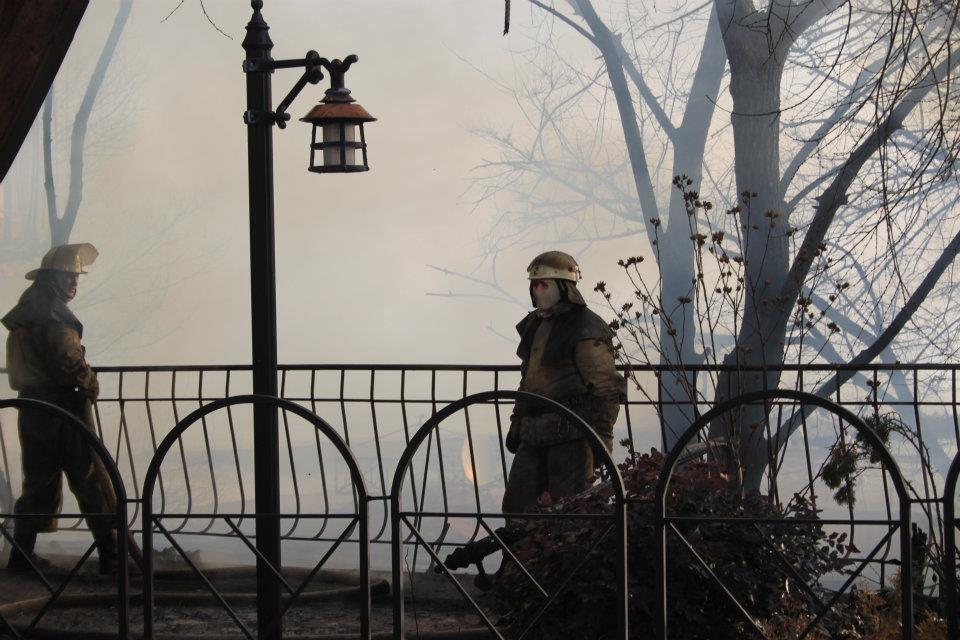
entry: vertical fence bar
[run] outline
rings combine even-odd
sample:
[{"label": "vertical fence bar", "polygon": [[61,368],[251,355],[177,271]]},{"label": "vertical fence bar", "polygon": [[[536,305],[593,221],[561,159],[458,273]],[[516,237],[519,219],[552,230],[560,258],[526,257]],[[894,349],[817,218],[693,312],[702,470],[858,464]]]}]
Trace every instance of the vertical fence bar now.
[{"label": "vertical fence bar", "polygon": [[958,413],[957,375],[957,369],[953,368],[951,371],[951,404],[955,437],[955,443],[960,447],[960,413]]},{"label": "vertical fence bar", "polygon": [[[150,432],[151,448],[152,454],[156,454],[157,444],[156,432],[152,410],[152,404],[150,392],[150,373],[149,369],[146,373],[144,381],[144,401],[148,427]],[[160,493],[160,501],[161,505],[160,510],[163,511],[165,507],[165,493],[162,474],[158,478],[158,486]],[[139,485],[136,490],[139,491]]]},{"label": "vertical fence bar", "polygon": [[[211,488],[213,496],[213,514],[219,513],[219,494],[212,454],[212,450],[206,418],[201,419],[202,433],[206,455],[207,466],[211,483]],[[203,388],[204,372],[200,371],[198,377],[198,385],[197,398],[198,406],[202,407],[204,402],[203,393]],[[207,533],[213,526],[216,518],[212,516],[209,522],[202,532]]]},{"label": "vertical fence bar", "polygon": [[[236,432],[233,418],[232,407],[228,406],[226,409],[233,454],[235,468],[237,476],[240,498],[240,516],[237,523],[237,527],[242,527],[247,506],[245,489],[236,436]],[[231,369],[226,371],[224,397],[230,397],[231,393]]]},{"label": "vertical fence bar", "polygon": [[[375,390],[376,382],[376,369],[371,369],[370,374],[369,397],[369,404],[371,415],[371,421],[373,433],[373,440],[375,448],[377,463],[379,485],[382,496],[386,494],[385,472],[384,471],[382,449],[380,440],[378,419],[377,415]],[[380,528],[376,536],[379,540],[387,528],[388,524],[388,515],[385,507]]]},{"label": "vertical fence bar", "polygon": [[632,423],[630,393],[631,381],[629,378],[629,370],[624,370],[623,374],[627,379],[624,385],[624,398],[623,405],[627,435],[627,439],[629,443],[628,448],[629,455],[632,457],[635,453],[635,443]]},{"label": "vertical fence bar", "polygon": [[[178,446],[182,468],[187,500],[186,511],[188,513],[192,512],[193,495],[185,449],[182,440],[178,440]],[[171,401],[175,423],[179,423],[179,412],[177,404],[176,382],[177,378],[177,371],[173,370],[171,377]],[[188,518],[184,518],[183,522],[177,527],[172,531],[179,531],[186,527],[188,523]]]},{"label": "vertical fence bar", "polygon": [[[913,388],[914,400],[913,406],[916,429],[916,434],[918,442],[918,453],[921,462],[920,469],[923,482],[924,494],[925,499],[937,498],[935,484],[932,477],[928,477],[928,472],[929,460],[924,460],[924,452],[926,448],[923,435],[921,416],[919,406],[920,399],[919,394],[919,372],[915,372]],[[933,526],[932,517],[928,514],[928,525],[932,534]],[[931,487],[933,492],[931,496]]]},{"label": "vertical fence bar", "polygon": [[[328,515],[330,511],[330,500],[326,470],[319,432],[315,430],[314,433],[320,474],[324,508],[324,514]],[[316,379],[317,369],[311,369],[310,386],[310,401],[311,411],[315,414],[319,415],[317,411],[316,388]],[[320,538],[328,525],[329,519],[324,517],[321,526],[313,538]]]},{"label": "vertical fence bar", "polygon": [[[498,438],[498,448],[501,465],[502,476],[505,482],[508,475],[505,454],[505,436],[503,430],[501,411],[502,403],[498,402],[495,405],[495,413]],[[493,387],[494,391],[500,391],[499,370],[494,370],[494,382]]]},{"label": "vertical fence bar", "polygon": [[[299,484],[297,474],[288,416],[287,412],[282,410],[282,420],[288,460],[289,461],[292,485],[294,493],[295,509],[295,516],[291,525],[285,534],[281,533],[281,539],[285,536],[292,536],[299,524],[299,516],[301,512],[301,501]],[[280,397],[285,399],[288,370],[284,368],[280,374],[281,381],[280,388]]]},{"label": "vertical fence bar", "polygon": [[657,572],[655,576],[657,587],[657,600],[654,612],[656,636],[658,640],[666,640],[668,636],[668,601],[667,564],[666,515],[665,494],[658,491],[655,500],[655,525],[657,533],[656,543],[657,547],[656,559],[657,565]]},{"label": "vertical fence bar", "polygon": [[912,640],[914,636],[913,590],[913,568],[911,542],[911,504],[909,500],[904,500],[901,495],[900,506],[900,520],[901,588],[901,631],[903,640]]},{"label": "vertical fence bar", "polygon": [[[405,446],[409,445],[410,437],[409,419],[406,404],[406,394],[407,368],[401,369],[400,388],[400,396],[401,414],[404,432],[404,440]],[[415,509],[419,510],[419,504],[415,475],[415,469],[411,467],[410,478],[410,485],[413,504]]]},{"label": "vertical fence bar", "polygon": [[[127,524],[129,528],[138,515],[139,503],[136,499],[139,488],[139,484],[137,478],[137,472],[128,425],[126,418],[125,407],[122,390],[123,382],[123,372],[121,372],[118,396],[119,396],[120,426],[121,438],[126,444],[126,450],[130,468],[131,478],[134,489],[134,514],[127,514],[130,519]],[[119,461],[120,442],[118,442],[118,452],[117,457]]]}]

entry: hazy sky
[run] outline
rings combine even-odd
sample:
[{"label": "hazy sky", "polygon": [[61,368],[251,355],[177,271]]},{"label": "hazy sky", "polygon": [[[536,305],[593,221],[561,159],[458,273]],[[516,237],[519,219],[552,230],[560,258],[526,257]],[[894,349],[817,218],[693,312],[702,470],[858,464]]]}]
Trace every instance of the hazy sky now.
[{"label": "hazy sky", "polygon": [[[427,265],[470,271],[481,261],[478,235],[496,212],[489,204],[475,210],[467,203],[472,167],[496,152],[470,132],[476,127],[522,125],[514,97],[486,77],[509,80],[521,62],[510,51],[526,44],[517,34],[502,35],[504,5],[501,0],[352,0],[348,2],[267,0],[263,13],[271,29],[275,58],[297,58],[312,48],[330,59],[356,53],[361,60],[346,76],[355,98],[379,120],[367,126],[371,172],[357,175],[318,175],[307,172],[309,125],[296,121],[319,100],[328,81],[305,90],[291,108],[291,125],[274,134],[279,336],[281,362],[514,362],[514,345],[486,327],[508,335],[525,309],[483,300],[430,297],[427,292],[468,290]],[[85,278],[74,307],[86,326],[90,360],[99,364],[249,362],[249,319],[246,133],[240,117],[246,105],[241,43],[251,11],[247,2],[206,0],[206,11],[231,40],[207,23],[198,0],[188,0],[171,16],[176,0],[136,0],[90,124],[84,199],[72,240],[95,242],[102,254]],[[113,0],[92,1],[54,86],[58,197],[62,205],[67,189],[66,153],[74,112],[118,7]],[[43,216],[42,178],[25,179],[40,168],[36,130],[10,172],[21,190],[35,190],[37,211]],[[40,249],[32,260],[16,261],[5,255],[1,294],[7,309],[26,284],[21,275],[42,256]],[[523,300],[527,255],[500,266],[504,285]],[[617,249],[607,246],[584,267],[591,284],[614,268]],[[298,71],[274,73],[274,100],[278,103],[297,79]],[[530,21],[529,8],[514,9],[515,31]]]}]

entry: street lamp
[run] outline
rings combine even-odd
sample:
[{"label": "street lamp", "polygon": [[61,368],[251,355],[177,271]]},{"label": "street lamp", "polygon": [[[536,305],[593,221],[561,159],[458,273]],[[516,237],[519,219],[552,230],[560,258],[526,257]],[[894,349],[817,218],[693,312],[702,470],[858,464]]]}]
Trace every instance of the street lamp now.
[{"label": "street lamp", "polygon": [[[324,69],[330,73],[332,85],[323,101],[304,119],[313,124],[310,170],[316,172],[351,172],[368,170],[362,124],[374,120],[363,108],[354,103],[343,83],[344,72],[358,60],[356,56],[330,61],[310,50],[303,59],[273,60],[270,55],[273,44],[268,34],[269,28],[261,14],[263,0],[251,0],[252,14],[242,46],[247,54],[242,68],[246,76],[247,108],[242,117],[247,126],[248,150],[253,393],[277,397],[277,343],[272,136],[274,124],[283,129],[290,117],[286,110],[307,84],[315,84],[322,80]],[[259,640],[282,640],[281,581],[278,577],[281,568],[279,466],[279,446],[277,412],[273,405],[254,404],[254,444],[257,571],[257,623]],[[271,78],[274,70],[299,67],[305,71],[276,109],[272,109]],[[361,619],[361,638],[369,637],[369,620]],[[357,163],[356,150],[361,151],[362,164]],[[356,141],[356,127],[361,139]],[[322,152],[318,163],[316,151]],[[317,141],[317,130],[323,132]]]}]

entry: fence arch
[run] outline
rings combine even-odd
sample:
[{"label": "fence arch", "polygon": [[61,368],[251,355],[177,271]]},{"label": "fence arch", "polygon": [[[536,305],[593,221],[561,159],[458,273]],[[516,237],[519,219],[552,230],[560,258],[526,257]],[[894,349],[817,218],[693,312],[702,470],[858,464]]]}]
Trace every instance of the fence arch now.
[{"label": "fence arch", "polygon": [[[876,433],[851,411],[822,397],[810,393],[785,389],[772,389],[747,393],[721,403],[698,418],[683,434],[666,458],[655,495],[659,574],[657,578],[658,599],[657,616],[657,638],[661,640],[668,639],[666,563],[668,529],[685,541],[666,512],[666,496],[673,475],[687,445],[715,419],[740,406],[775,400],[789,400],[822,408],[850,424],[862,436],[878,455],[883,469],[889,473],[898,497],[899,507],[899,519],[886,521],[887,527],[895,527],[899,535],[901,561],[901,584],[913,585],[910,540],[911,526],[910,499],[905,481],[898,466]],[[901,615],[903,640],[913,640],[913,601],[911,588],[901,590]],[[709,568],[707,570],[757,634],[763,635],[752,618]],[[865,567],[862,563],[857,571],[847,580],[825,610],[829,610]],[[824,612],[820,612],[811,622],[800,637],[805,637],[820,620]],[[702,522],[716,521],[716,518],[697,518]],[[752,518],[736,518],[745,523],[750,523]],[[887,535],[887,540],[895,529],[891,528]]]},{"label": "fence arch", "polygon": [[949,640],[957,640],[960,636],[960,618],[957,576],[957,552],[956,533],[960,523],[957,518],[956,507],[958,480],[960,476],[960,454],[954,458],[947,474],[944,489],[944,564],[943,568],[945,595],[945,614],[947,618],[948,636]]},{"label": "fence arch", "polygon": [[[530,402],[566,418],[594,447],[595,451],[604,451],[599,460],[608,473],[614,496],[614,514],[607,529],[595,539],[595,545],[612,529],[621,561],[617,562],[617,637],[626,640],[628,636],[627,603],[627,575],[625,489],[619,470],[600,439],[580,417],[562,405],[545,397],[521,391],[495,390],[470,395],[448,405],[433,415],[414,435],[400,457],[393,479],[390,495],[391,503],[392,590],[393,604],[394,639],[404,639],[404,596],[402,582],[403,538],[400,525],[404,523],[468,602],[480,616],[495,637],[503,638],[493,624],[447,569],[423,538],[409,518],[419,516],[423,511],[403,511],[401,502],[402,486],[413,458],[424,441],[447,418],[473,405],[509,400]],[[535,624],[541,615],[553,602],[555,597],[566,584],[565,580],[549,598],[531,624]],[[510,514],[488,514],[470,514],[479,518],[487,515],[505,516]],[[567,580],[577,572],[576,567]]]},{"label": "fence arch", "polygon": [[[102,442],[79,417],[54,404],[40,400],[22,397],[13,399],[0,400],[0,409],[11,408],[33,410],[46,413],[77,431],[84,443],[88,445],[104,467],[111,482],[116,498],[116,511],[112,515],[116,521],[118,563],[117,580],[118,608],[118,636],[123,640],[129,637],[129,620],[128,611],[129,597],[127,494],[121,475],[112,457]],[[30,630],[56,602],[92,551],[92,544],[57,589],[41,576],[44,585],[50,594],[50,598],[30,624]],[[22,636],[1,614],[0,623],[17,637]],[[13,540],[4,527],[0,524],[0,532],[13,545]],[[11,512],[2,516],[16,519],[23,516]],[[87,516],[95,514],[80,513],[70,515]],[[50,514],[62,517],[64,514]]]},{"label": "fence arch", "polygon": [[[145,475],[142,493],[142,526],[144,562],[144,591],[143,596],[144,618],[144,639],[153,639],[154,581],[152,540],[154,524],[165,531],[153,513],[153,493],[162,462],[171,448],[186,430],[213,412],[240,404],[269,405],[298,416],[310,423],[333,444],[349,468],[352,484],[357,497],[357,510],[335,547],[347,536],[354,526],[358,527],[360,591],[360,638],[370,638],[370,623],[371,601],[370,590],[368,513],[369,497],[365,480],[356,459],[347,444],[325,420],[295,402],[271,396],[250,394],[224,398],[195,410],[175,425],[158,446]],[[253,636],[221,595],[179,548],[179,552],[246,636],[252,640]],[[328,553],[307,577],[296,592],[292,592],[284,611],[293,603],[327,559]],[[279,575],[281,567],[271,567],[272,571]],[[263,517],[280,517],[284,514],[267,514]],[[168,536],[175,548],[176,543]]]}]

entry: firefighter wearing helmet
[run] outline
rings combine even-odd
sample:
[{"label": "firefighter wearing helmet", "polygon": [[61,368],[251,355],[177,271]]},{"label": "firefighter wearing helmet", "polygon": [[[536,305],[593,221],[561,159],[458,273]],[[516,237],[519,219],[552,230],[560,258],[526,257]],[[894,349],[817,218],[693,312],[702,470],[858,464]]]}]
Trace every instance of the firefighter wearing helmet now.
[{"label": "firefighter wearing helmet", "polygon": [[[20,298],[18,303],[1,321],[9,332],[6,351],[9,384],[22,397],[51,403],[80,418],[90,431],[94,430],[92,404],[99,392],[99,383],[85,356],[85,350],[81,343],[83,326],[67,306],[77,293],[79,277],[98,255],[96,248],[88,243],[55,246],[43,258],[40,267],[27,273],[26,278],[33,281]],[[23,472],[22,492],[13,509],[18,514],[40,514],[15,519],[14,544],[8,563],[8,570],[25,572],[48,567],[50,563],[34,554],[37,533],[55,531],[62,498],[62,477],[64,473],[82,512],[102,514],[116,511],[116,496],[103,465],[73,426],[47,412],[32,409],[20,409],[18,424]],[[115,572],[118,564],[116,534],[110,522],[101,517],[90,517],[87,522],[97,545],[101,573]]]},{"label": "firefighter wearing helmet", "polygon": [[[612,331],[604,320],[589,309],[577,287],[580,271],[577,262],[565,252],[552,251],[536,256],[527,269],[533,310],[516,327],[521,339],[517,354],[522,360],[520,390],[544,396],[569,408],[592,427],[610,452],[613,442],[613,429],[626,388],[625,378],[616,371]],[[585,438],[559,415],[519,401],[513,412],[506,442],[507,449],[515,454],[503,500],[503,513],[523,513],[536,504],[539,496],[547,491],[555,499],[584,491],[594,480],[594,452]]]}]

